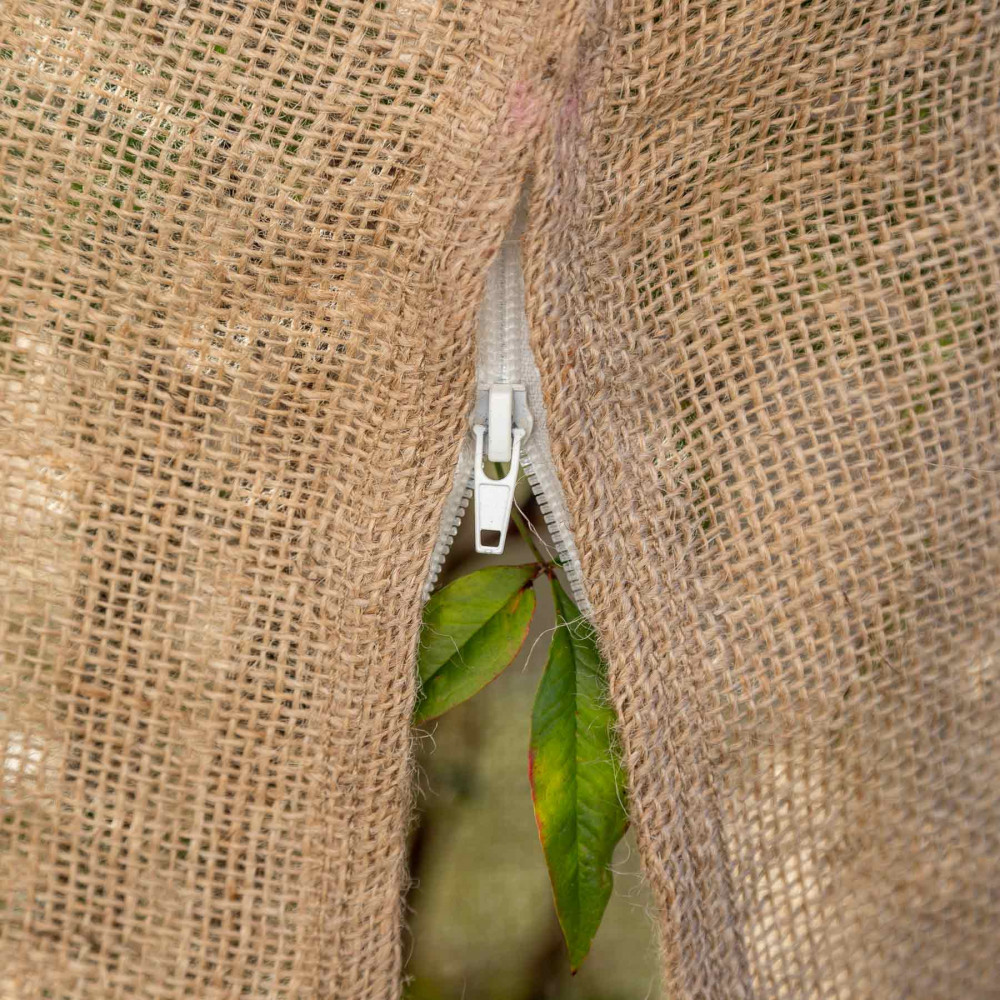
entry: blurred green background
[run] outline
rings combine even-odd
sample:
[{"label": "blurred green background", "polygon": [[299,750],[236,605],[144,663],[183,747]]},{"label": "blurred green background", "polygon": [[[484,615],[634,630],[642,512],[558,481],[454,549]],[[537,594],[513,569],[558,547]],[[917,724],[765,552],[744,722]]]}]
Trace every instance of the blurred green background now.
[{"label": "blurred green background", "polygon": [[[536,584],[539,602],[529,638],[517,661],[499,679],[469,701],[421,729],[418,744],[418,824],[411,836],[410,869],[414,884],[408,897],[408,1000],[659,1000],[657,956],[648,890],[642,879],[631,833],[620,843],[615,860],[615,890],[587,961],[575,977],[570,976],[533,815],[526,767],[532,699],[544,664],[553,620],[551,598],[544,580]],[[442,584],[491,562],[495,557],[475,555],[470,507],[448,560]],[[512,528],[502,562],[531,562],[531,554]],[[518,497],[526,516],[547,542],[543,523],[522,479]]]}]

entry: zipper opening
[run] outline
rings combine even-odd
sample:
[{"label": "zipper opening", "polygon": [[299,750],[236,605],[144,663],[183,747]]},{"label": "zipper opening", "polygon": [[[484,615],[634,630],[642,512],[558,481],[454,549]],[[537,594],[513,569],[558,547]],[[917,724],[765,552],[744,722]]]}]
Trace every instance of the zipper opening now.
[{"label": "zipper opening", "polygon": [[[484,501],[489,493],[500,493],[485,476],[476,476],[476,435],[493,443],[489,417],[508,413],[506,398],[513,389],[514,456],[520,446],[520,464],[538,504],[575,603],[588,617],[591,610],[584,591],[582,569],[571,529],[564,494],[552,457],[540,377],[531,346],[525,306],[524,278],[521,257],[521,238],[526,220],[527,188],[523,191],[511,226],[487,274],[484,297],[479,317],[477,344],[477,397],[461,449],[452,486],[445,503],[423,595],[425,601],[433,589],[471,499]],[[490,512],[477,509],[477,528],[481,514],[485,520]],[[477,530],[477,550],[494,551],[480,548]]]}]

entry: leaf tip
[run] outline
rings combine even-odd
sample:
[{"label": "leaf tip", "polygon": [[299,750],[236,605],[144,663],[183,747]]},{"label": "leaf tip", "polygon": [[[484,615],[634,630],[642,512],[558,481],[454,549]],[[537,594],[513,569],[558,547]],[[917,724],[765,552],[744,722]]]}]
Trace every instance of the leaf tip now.
[{"label": "leaf tip", "polygon": [[591,943],[589,940],[582,949],[578,944],[576,948],[570,950],[569,958],[570,972],[571,976],[575,976],[582,966],[589,954]]}]

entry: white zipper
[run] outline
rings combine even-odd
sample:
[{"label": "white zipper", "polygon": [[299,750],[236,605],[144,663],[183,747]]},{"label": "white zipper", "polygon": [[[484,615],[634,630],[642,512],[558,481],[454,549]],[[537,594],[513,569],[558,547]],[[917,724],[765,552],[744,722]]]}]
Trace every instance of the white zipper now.
[{"label": "white zipper", "polygon": [[[582,570],[570,527],[563,490],[552,459],[539,374],[529,342],[520,242],[525,216],[525,198],[521,199],[513,224],[489,270],[479,324],[477,359],[477,397],[470,423],[471,431],[463,443],[451,492],[446,500],[424,592],[425,601],[437,580],[470,499],[475,501],[477,551],[498,554],[503,551],[519,465],[523,468],[544,518],[574,599],[584,615],[591,613],[583,588]],[[510,464],[510,471],[502,480],[488,478],[482,465],[486,459]]]}]

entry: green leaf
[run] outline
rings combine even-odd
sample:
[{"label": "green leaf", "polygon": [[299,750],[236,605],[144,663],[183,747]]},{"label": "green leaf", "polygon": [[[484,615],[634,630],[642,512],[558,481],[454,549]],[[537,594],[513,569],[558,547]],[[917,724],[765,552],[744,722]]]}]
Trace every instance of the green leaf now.
[{"label": "green leaf", "polygon": [[571,968],[575,972],[587,956],[612,890],[613,876],[610,867],[614,848],[626,830],[625,793],[614,728],[616,716],[608,701],[607,671],[596,646],[593,630],[558,583],[552,579],[557,625],[533,708],[529,765],[536,820],[553,890],[557,913],[569,953]]},{"label": "green leaf", "polygon": [[513,661],[525,640],[535,608],[535,596],[531,584],[539,569],[535,564],[520,566],[496,566],[474,572],[458,579],[432,596],[425,607],[418,662],[421,687],[415,712],[415,721],[419,723],[435,717],[474,695],[496,677]]}]

